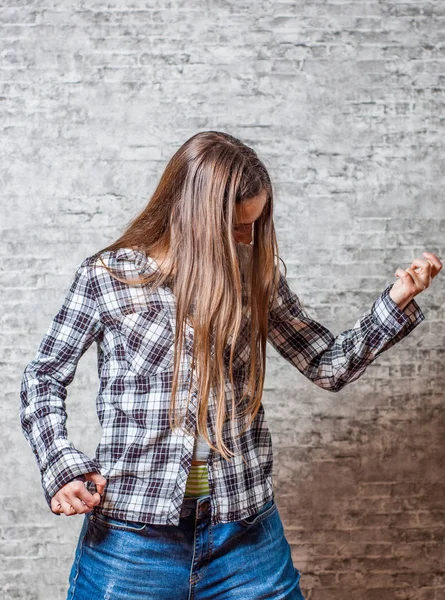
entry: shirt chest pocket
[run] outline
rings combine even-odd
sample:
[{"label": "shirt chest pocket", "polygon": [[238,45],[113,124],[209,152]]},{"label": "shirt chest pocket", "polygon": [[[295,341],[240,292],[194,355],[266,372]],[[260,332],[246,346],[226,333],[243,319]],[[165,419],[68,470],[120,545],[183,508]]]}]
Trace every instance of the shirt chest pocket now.
[{"label": "shirt chest pocket", "polygon": [[174,353],[174,337],[168,314],[166,310],[148,307],[143,310],[122,316],[119,322],[119,329],[123,339],[126,359],[131,370],[140,375],[153,376],[173,367]]}]

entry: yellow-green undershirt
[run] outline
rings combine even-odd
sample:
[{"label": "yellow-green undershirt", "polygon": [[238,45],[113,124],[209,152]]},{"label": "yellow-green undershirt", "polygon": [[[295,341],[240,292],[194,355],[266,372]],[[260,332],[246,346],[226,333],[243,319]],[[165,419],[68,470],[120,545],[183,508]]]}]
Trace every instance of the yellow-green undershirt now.
[{"label": "yellow-green undershirt", "polygon": [[185,497],[199,497],[204,496],[209,494],[208,472],[207,467],[207,463],[202,465],[191,465],[190,471],[188,477],[186,484]]}]

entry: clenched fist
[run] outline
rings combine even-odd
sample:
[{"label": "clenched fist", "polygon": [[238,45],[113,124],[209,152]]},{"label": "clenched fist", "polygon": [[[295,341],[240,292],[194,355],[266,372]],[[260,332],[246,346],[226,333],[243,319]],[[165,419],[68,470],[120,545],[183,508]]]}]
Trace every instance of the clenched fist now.
[{"label": "clenched fist", "polygon": [[84,475],[86,480],[90,480],[94,482],[97,490],[93,495],[87,490],[83,481],[75,480],[67,483],[55,494],[51,500],[51,510],[58,515],[63,513],[67,516],[71,516],[77,514],[82,514],[91,511],[93,507],[100,503],[100,497],[105,488],[106,480],[100,473],[92,472]]}]

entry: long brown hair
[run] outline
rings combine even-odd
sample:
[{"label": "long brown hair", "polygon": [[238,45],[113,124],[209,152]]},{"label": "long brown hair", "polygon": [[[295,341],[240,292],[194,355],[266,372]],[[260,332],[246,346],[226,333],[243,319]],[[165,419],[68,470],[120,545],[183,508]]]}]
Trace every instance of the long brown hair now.
[{"label": "long brown hair", "polygon": [[[225,383],[229,374],[232,389],[231,424],[233,434],[236,408],[232,367],[243,316],[243,298],[247,299],[250,315],[250,363],[247,390],[236,404],[240,404],[248,397],[245,413],[250,419],[243,431],[248,427],[260,408],[266,365],[266,349],[269,307],[275,296],[278,284],[278,248],[273,219],[273,193],[271,181],[265,166],[254,150],[232,135],[217,131],[204,131],[194,135],[179,148],[168,163],[148,204],[129,224],[120,239],[98,252],[129,248],[137,249],[145,253],[165,256],[166,267],[139,279],[125,280],[128,284],[152,283],[156,286],[168,284],[174,292],[176,300],[176,317],[173,382],[169,410],[170,428],[180,426],[176,412],[176,394],[178,385],[179,359],[182,351],[186,320],[193,324],[194,336],[192,375],[196,372],[198,389],[197,428],[212,448],[228,460],[233,453],[224,442],[222,432],[227,415]],[[236,223],[236,205],[247,202],[264,191],[268,194],[262,215],[254,222],[254,237],[248,269],[243,277],[236,243],[233,237],[233,227]],[[216,393],[216,448],[210,442],[207,432],[209,395],[212,388]],[[229,370],[227,372],[224,351],[231,337]]]}]

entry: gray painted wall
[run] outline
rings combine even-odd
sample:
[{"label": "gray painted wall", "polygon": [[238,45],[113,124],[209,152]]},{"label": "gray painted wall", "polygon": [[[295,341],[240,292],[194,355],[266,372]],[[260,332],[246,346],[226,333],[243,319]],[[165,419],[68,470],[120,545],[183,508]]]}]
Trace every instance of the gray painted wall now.
[{"label": "gray painted wall", "polygon": [[[445,4],[438,1],[222,1],[152,2],[4,0],[0,11],[1,163],[2,205],[1,234],[2,370],[0,560],[0,599],[63,600],[82,518],[52,516],[44,500],[38,470],[18,424],[20,377],[69,287],[78,262],[118,237],[124,224],[146,203],[171,155],[188,138],[199,130],[217,129],[233,133],[255,148],[270,169],[276,191],[276,226],[291,285],[313,316],[337,334],[351,326],[394,278],[394,272],[427,249],[445,258],[445,208],[443,199],[445,70]],[[445,599],[444,534],[444,368],[445,315],[443,273],[416,299],[427,317],[415,332],[375,361],[361,378],[337,394],[324,391],[309,382],[270,347],[264,405],[273,437],[277,501],[296,566],[303,572],[301,586],[308,600]],[[97,387],[94,345],[82,360],[68,395],[70,439],[85,452],[92,454],[101,434],[93,405]]]}]

